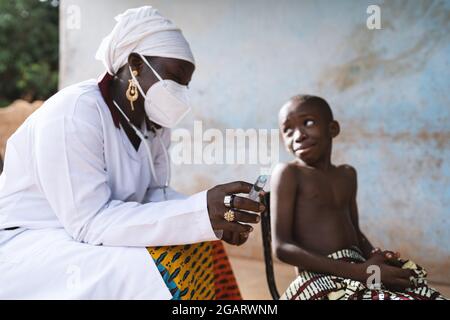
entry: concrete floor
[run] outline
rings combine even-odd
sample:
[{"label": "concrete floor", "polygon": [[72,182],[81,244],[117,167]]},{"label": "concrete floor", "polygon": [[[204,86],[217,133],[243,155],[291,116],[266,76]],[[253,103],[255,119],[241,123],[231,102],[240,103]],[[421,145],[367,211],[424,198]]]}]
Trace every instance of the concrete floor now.
[{"label": "concrete floor", "polygon": [[[271,298],[267,284],[265,272],[265,267],[263,261],[239,257],[234,256],[230,256],[231,263],[241,291],[243,298],[247,300],[271,300]],[[295,272],[294,268],[288,265],[279,263],[274,264],[278,290],[281,294],[288,287],[290,283],[295,277]],[[430,283],[430,286],[440,291],[445,297],[450,297],[450,286],[440,284]]]}]

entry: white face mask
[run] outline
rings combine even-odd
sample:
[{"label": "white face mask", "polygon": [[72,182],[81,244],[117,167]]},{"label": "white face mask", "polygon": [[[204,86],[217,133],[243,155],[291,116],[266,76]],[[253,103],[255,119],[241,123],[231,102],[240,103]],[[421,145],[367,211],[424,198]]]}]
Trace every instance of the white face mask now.
[{"label": "white face mask", "polygon": [[175,127],[191,109],[188,94],[188,88],[174,81],[166,79],[162,79],[160,75],[155,71],[144,56],[140,55],[142,59],[152,71],[158,79],[159,81],[152,85],[145,94],[133,73],[130,67],[130,73],[141,94],[145,97],[145,110],[146,114],[150,120],[162,126],[162,127],[171,128]]}]

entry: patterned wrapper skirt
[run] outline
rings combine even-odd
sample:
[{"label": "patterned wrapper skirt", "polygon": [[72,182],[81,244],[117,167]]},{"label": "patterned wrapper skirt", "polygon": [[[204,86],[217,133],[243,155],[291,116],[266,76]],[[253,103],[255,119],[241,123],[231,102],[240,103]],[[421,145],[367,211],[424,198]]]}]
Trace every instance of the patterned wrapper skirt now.
[{"label": "patterned wrapper skirt", "polygon": [[[381,285],[377,288],[370,288],[361,282],[334,276],[305,271],[300,272],[298,276],[290,285],[281,298],[284,300],[446,300],[441,294],[427,285],[426,277],[427,273],[424,269],[413,262],[409,260],[399,260],[403,263],[402,268],[414,270],[415,277],[410,279],[415,283],[416,287],[400,292],[389,291]],[[358,248],[351,248],[338,251],[327,256],[332,259],[345,261],[351,263],[363,263],[365,260]]]},{"label": "patterned wrapper skirt", "polygon": [[154,260],[161,275],[172,295],[174,300],[241,300],[242,298],[228,258],[221,240],[212,242],[204,242],[188,245],[172,246],[152,247],[146,248]]}]

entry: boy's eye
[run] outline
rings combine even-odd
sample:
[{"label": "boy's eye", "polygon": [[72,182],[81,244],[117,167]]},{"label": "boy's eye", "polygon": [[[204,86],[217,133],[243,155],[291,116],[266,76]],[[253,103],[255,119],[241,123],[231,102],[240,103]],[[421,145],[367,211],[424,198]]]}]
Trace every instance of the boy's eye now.
[{"label": "boy's eye", "polygon": [[284,128],[283,132],[286,134],[290,134],[292,130],[289,128]]},{"label": "boy's eye", "polygon": [[305,126],[308,127],[310,127],[314,125],[315,123],[315,121],[313,120],[306,120],[305,122]]}]

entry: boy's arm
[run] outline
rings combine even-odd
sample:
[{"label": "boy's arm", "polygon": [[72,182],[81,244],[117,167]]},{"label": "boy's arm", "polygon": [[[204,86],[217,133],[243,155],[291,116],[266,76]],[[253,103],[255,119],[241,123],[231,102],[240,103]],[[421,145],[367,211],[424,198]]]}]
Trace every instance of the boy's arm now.
[{"label": "boy's arm", "polygon": [[366,259],[369,259],[374,248],[373,246],[367,238],[361,231],[359,225],[359,217],[357,203],[357,174],[356,170],[352,167],[348,165],[348,171],[349,169],[352,188],[352,193],[350,207],[350,211],[351,217],[353,224],[358,236],[359,247],[363,254]]},{"label": "boy's arm", "polygon": [[274,253],[280,260],[288,264],[307,270],[320,273],[331,274],[342,277],[362,281],[366,279],[365,267],[361,264],[353,264],[328,258],[303,249],[293,240],[293,224],[295,209],[296,198],[298,185],[296,175],[296,168],[292,165],[283,164],[276,167],[271,178],[271,201],[270,201],[272,221],[272,233],[274,236]]}]

